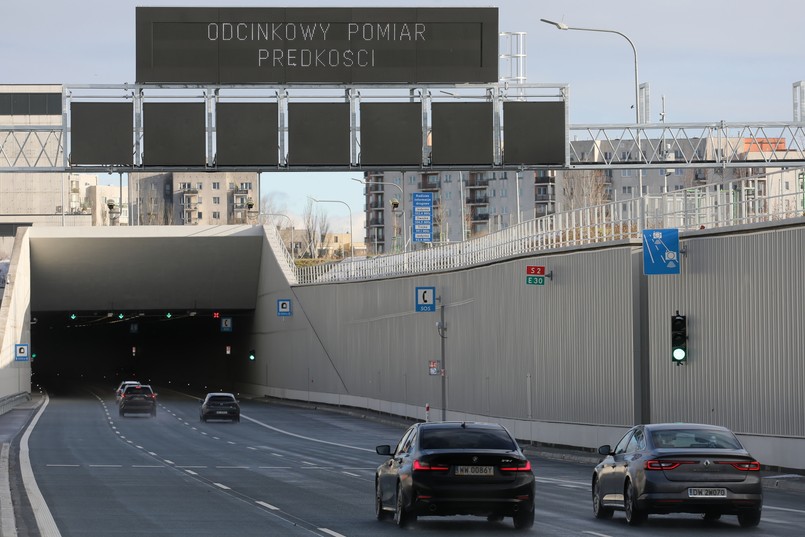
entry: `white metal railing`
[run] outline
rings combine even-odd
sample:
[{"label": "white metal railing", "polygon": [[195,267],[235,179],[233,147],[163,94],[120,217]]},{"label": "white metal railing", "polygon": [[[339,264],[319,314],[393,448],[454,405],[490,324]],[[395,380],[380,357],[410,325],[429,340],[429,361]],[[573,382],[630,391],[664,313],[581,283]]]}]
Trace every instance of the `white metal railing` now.
[{"label": "white metal railing", "polygon": [[452,270],[478,265],[509,257],[559,248],[639,238],[643,229],[672,228],[683,230],[732,226],[777,221],[805,216],[805,167],[794,170],[785,170],[728,182],[688,188],[659,196],[647,196],[568,211],[533,219],[485,236],[415,251],[362,259],[349,258],[336,262],[295,268],[298,284],[344,282]]}]

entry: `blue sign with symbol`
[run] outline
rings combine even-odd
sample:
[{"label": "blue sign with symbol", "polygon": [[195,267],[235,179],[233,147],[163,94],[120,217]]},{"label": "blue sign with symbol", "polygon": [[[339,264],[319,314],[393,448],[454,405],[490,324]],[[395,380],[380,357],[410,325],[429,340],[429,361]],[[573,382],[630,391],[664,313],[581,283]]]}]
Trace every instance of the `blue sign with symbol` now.
[{"label": "blue sign with symbol", "polygon": [[281,316],[284,317],[292,315],[291,303],[291,299],[277,299],[277,316]]},{"label": "blue sign with symbol", "polygon": [[15,344],[15,361],[29,361],[29,344]]},{"label": "blue sign with symbol", "polygon": [[415,301],[416,305],[415,312],[431,312],[436,310],[436,306],[435,287],[415,287],[416,295]]},{"label": "blue sign with symbol", "polygon": [[657,275],[680,274],[679,229],[645,229],[643,233],[643,271],[645,275]]}]

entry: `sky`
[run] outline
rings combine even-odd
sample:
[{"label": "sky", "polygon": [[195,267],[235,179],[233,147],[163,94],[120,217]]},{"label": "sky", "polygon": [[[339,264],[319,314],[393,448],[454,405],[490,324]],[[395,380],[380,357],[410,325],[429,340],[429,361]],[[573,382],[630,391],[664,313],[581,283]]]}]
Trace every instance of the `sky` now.
[{"label": "sky", "polygon": [[[665,100],[666,123],[699,123],[719,121],[752,122],[790,121],[792,117],[792,83],[805,79],[805,34],[801,27],[805,12],[803,0],[678,0],[669,3],[646,0],[450,0],[408,1],[320,0],[313,2],[262,0],[217,1],[151,0],[1,0],[0,5],[0,84],[119,84],[135,81],[135,7],[498,7],[500,32],[526,32],[527,83],[568,84],[570,124],[603,124],[634,122],[634,55],[627,41],[617,34],[582,31],[564,31],[540,22],[541,18],[562,22],[572,27],[614,30],[625,34],[636,46],[640,83],[649,83],[651,96],[649,122],[658,122],[663,96]],[[261,180],[262,194],[270,196],[272,209],[292,216],[299,224],[308,196],[345,201],[352,211],[356,236],[363,236],[363,185],[349,179],[361,173],[332,174],[298,172],[266,175]],[[329,203],[326,209],[333,232],[349,232],[346,206]]]}]

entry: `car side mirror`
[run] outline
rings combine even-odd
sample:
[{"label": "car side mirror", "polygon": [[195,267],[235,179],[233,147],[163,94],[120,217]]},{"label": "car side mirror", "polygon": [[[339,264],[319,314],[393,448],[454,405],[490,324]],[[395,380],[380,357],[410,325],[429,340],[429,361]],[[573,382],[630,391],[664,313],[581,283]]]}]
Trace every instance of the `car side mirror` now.
[{"label": "car side mirror", "polygon": [[598,448],[598,453],[603,456],[608,456],[612,454],[612,449],[610,445],[604,445]]},{"label": "car side mirror", "polygon": [[391,452],[391,448],[390,445],[378,445],[380,446],[376,446],[376,450],[377,454],[386,456],[390,456]]}]

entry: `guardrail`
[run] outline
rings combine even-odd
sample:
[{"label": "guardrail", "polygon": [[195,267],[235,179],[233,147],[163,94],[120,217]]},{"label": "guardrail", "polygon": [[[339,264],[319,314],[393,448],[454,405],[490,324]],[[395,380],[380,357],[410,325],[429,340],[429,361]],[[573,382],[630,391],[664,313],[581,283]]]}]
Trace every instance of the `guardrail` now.
[{"label": "guardrail", "polygon": [[725,227],[783,220],[805,216],[805,169],[780,171],[724,183],[688,188],[658,196],[646,196],[558,213],[523,222],[494,233],[462,242],[436,245],[426,249],[362,259],[347,258],[341,261],[305,267],[294,267],[298,284],[331,283],[395,277],[465,268],[509,257],[565,247],[640,238],[643,229],[670,228],[685,230]]}]

